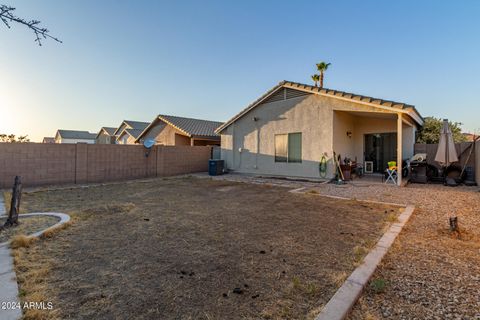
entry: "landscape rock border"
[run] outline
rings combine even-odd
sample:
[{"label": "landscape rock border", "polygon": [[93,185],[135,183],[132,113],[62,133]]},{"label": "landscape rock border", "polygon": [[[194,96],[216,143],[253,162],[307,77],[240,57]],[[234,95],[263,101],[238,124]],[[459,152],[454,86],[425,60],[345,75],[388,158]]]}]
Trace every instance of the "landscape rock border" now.
[{"label": "landscape rock border", "polygon": [[342,320],[346,318],[361,295],[365,287],[385,255],[415,210],[414,206],[408,205],[403,212],[398,218],[398,222],[392,224],[390,227],[379,240],[376,245],[367,255],[364,259],[361,265],[354,270],[324,307],[314,320]]},{"label": "landscape rock border", "polygon": [[[0,244],[0,302],[4,302],[17,305],[21,305],[18,297],[19,293],[11,250],[9,246],[10,241],[8,241]],[[27,236],[30,238],[37,238],[41,236],[46,232],[59,227],[70,221],[70,216],[66,214],[62,213],[46,212],[48,213],[36,213],[22,214],[18,217],[37,216],[52,216],[60,218],[60,221],[53,225],[45,229]],[[1,309],[1,320],[16,320],[22,318],[22,312],[21,308],[12,308],[8,309]],[[5,215],[5,210],[3,197],[0,193],[0,217]]]},{"label": "landscape rock border", "polygon": [[[405,205],[394,203],[368,200],[354,199],[351,198],[313,193],[318,196],[344,200],[354,200],[362,202],[390,205],[405,208],[403,212],[397,217],[397,222],[393,223],[378,241],[373,249],[367,255],[362,262],[350,275],[323,308],[321,312],[315,317],[315,320],[342,320],[346,318],[361,295],[365,287],[378,266],[398,235],[410,218],[416,208],[411,205]],[[307,188],[303,187],[289,191],[293,193],[306,193]]]}]

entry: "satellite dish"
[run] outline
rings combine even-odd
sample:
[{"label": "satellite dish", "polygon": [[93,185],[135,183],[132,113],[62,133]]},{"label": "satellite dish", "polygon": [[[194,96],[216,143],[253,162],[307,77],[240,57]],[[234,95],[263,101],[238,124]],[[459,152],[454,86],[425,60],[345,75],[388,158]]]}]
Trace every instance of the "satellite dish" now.
[{"label": "satellite dish", "polygon": [[144,146],[147,150],[145,153],[145,157],[148,157],[152,147],[155,145],[155,140],[150,138],[144,140],[143,144]]},{"label": "satellite dish", "polygon": [[155,145],[155,140],[150,138],[149,138],[145,140],[143,144],[145,148],[150,149]]}]

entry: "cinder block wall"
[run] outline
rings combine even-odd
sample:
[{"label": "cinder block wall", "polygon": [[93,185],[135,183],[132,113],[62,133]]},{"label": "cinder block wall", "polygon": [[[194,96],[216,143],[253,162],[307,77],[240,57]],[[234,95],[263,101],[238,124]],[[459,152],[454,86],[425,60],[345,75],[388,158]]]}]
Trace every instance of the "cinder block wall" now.
[{"label": "cinder block wall", "polygon": [[170,176],[188,173],[208,171],[208,160],[211,155],[211,147],[195,146],[196,147],[188,146],[158,146],[157,153],[158,151],[157,162],[157,176]]},{"label": "cinder block wall", "polygon": [[86,177],[87,182],[99,182],[108,181],[127,180],[133,178],[152,177],[156,175],[156,148],[152,149],[146,158],[146,149],[141,145],[88,145]]},{"label": "cinder block wall", "polygon": [[479,186],[480,184],[480,141],[478,141],[476,142],[475,151],[475,168],[476,182]]},{"label": "cinder block wall", "polygon": [[21,176],[24,186],[102,182],[133,179],[160,176],[168,176],[206,171],[208,170],[208,160],[211,154],[211,147],[197,146],[154,146],[146,158],[146,149],[139,145],[54,144],[24,143],[0,143],[0,188],[11,188],[15,175]]},{"label": "cinder block wall", "polygon": [[76,160],[76,144],[37,144],[29,143],[25,144],[15,143],[0,143],[0,188],[12,187],[15,175],[21,175],[23,185],[37,185],[56,184],[75,183],[75,178],[76,170],[75,166]]}]

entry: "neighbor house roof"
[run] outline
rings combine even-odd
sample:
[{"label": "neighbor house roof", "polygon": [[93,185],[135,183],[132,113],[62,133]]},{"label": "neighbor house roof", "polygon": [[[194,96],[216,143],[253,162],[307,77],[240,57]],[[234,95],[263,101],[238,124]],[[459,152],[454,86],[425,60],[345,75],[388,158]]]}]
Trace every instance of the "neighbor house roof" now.
[{"label": "neighbor house roof", "polygon": [[162,121],[167,124],[172,126],[186,135],[190,137],[201,137],[219,139],[219,136],[215,132],[216,129],[223,124],[222,122],[190,118],[167,115],[158,115],[142,133],[137,139],[137,140],[141,138],[147,131],[159,121]]},{"label": "neighbor house roof", "polygon": [[112,136],[113,136],[115,132],[118,129],[114,127],[102,127],[97,134],[96,138],[97,137],[98,139],[98,137],[102,132],[102,131],[106,133],[107,135]]},{"label": "neighbor house roof", "polygon": [[296,90],[342,100],[348,100],[362,104],[392,110],[398,110],[411,116],[419,125],[423,125],[423,118],[413,105],[410,104],[366,96],[348,92],[325,88],[316,87],[311,85],[304,84],[288,81],[282,81],[248,106],[243,110],[221,126],[216,131],[216,133],[220,133],[231,124],[253,109],[264,101],[278,90],[282,88],[288,88]]},{"label": "neighbor house roof", "polygon": [[53,143],[55,142],[55,138],[53,137],[44,137],[43,139],[43,143]]},{"label": "neighbor house roof", "polygon": [[144,131],[140,129],[125,129],[124,131],[130,135],[134,138],[137,139],[139,135]]},{"label": "neighbor house roof", "polygon": [[57,136],[58,134],[61,138],[68,139],[78,139],[93,140],[97,137],[95,133],[91,133],[87,131],[67,130],[59,129],[57,132]]},{"label": "neighbor house roof", "polygon": [[[144,122],[128,120],[124,120],[121,124],[115,131],[113,134],[114,135],[120,135],[121,133],[124,129],[138,129],[142,130],[146,128],[150,123],[148,122]],[[121,127],[123,126],[124,128]]]}]

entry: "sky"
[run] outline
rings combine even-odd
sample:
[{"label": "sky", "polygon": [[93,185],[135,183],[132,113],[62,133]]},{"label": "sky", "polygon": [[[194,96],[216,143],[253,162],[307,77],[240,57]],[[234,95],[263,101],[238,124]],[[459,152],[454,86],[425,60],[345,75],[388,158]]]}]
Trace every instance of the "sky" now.
[{"label": "sky", "polygon": [[28,134],[32,141],[41,141],[44,136],[54,136],[57,129],[86,130],[97,133],[102,126],[118,127],[123,119],[151,121],[158,113],[220,121],[226,121],[283,79],[311,84],[310,76],[315,73],[315,63],[322,61],[330,62],[331,66],[325,76],[324,87],[413,104],[423,116],[433,116],[461,122],[465,131],[480,131],[479,93],[480,87],[480,2],[472,0],[456,1],[251,1],[211,1],[41,0],[0,0],[0,4],[16,7],[16,14],[23,18],[40,20],[62,43],[46,40],[40,48],[34,41],[34,34],[23,26],[12,24],[11,30],[0,24],[0,133]]}]

